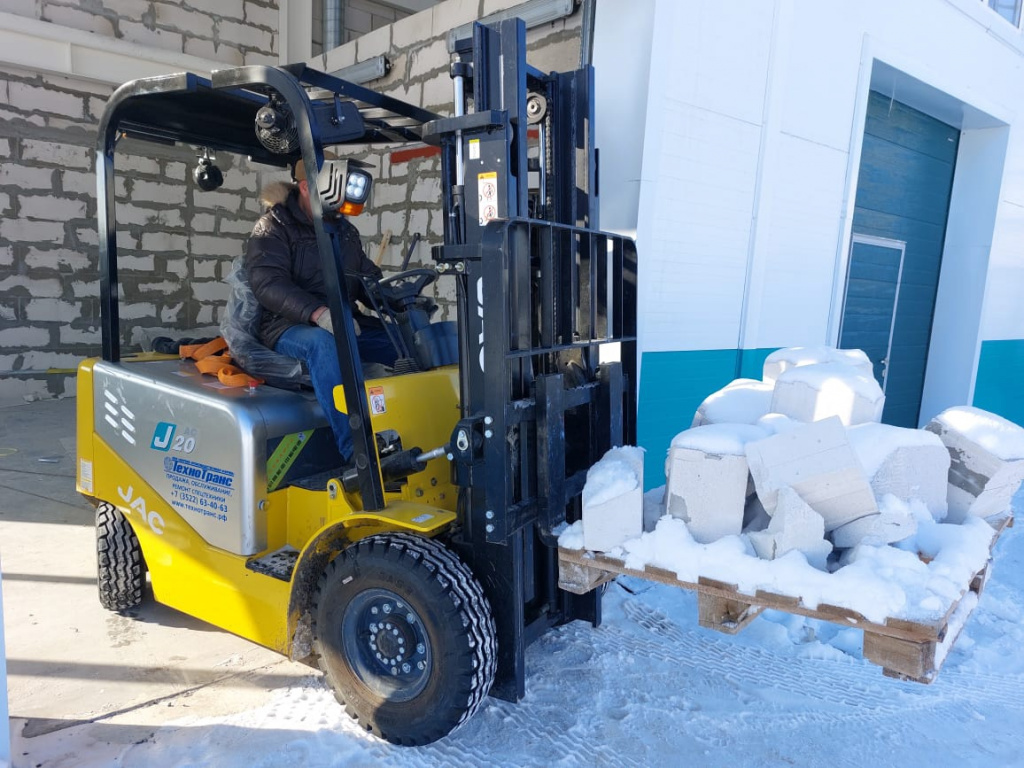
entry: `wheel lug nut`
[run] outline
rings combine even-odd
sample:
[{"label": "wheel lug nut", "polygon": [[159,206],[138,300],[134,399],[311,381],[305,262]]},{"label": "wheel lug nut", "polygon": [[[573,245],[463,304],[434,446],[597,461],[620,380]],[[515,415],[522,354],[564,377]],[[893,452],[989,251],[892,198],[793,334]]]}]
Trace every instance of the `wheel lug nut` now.
[{"label": "wheel lug nut", "polygon": [[379,610],[376,606],[372,606],[374,607],[371,607],[371,613],[375,615],[378,614]]},{"label": "wheel lug nut", "polygon": [[387,614],[391,613],[392,609],[392,607],[390,603],[385,603],[382,607],[383,613]]},{"label": "wheel lug nut", "polygon": [[411,613],[407,613],[406,618],[407,622],[411,624],[416,622],[415,621],[415,616]]},{"label": "wheel lug nut", "polygon": [[411,671],[411,667],[408,663],[404,663],[402,666],[402,671],[407,674]]},{"label": "wheel lug nut", "polygon": [[416,649],[417,653],[421,654],[425,653],[425,646],[423,643],[419,643],[418,645],[417,643]]},{"label": "wheel lug nut", "polygon": [[392,633],[394,636],[398,636],[399,634],[398,630],[396,629],[392,629]]},{"label": "wheel lug nut", "polygon": [[420,671],[421,670],[425,669],[425,662],[421,660],[421,661],[417,662],[417,667]]},{"label": "wheel lug nut", "polygon": [[398,670],[396,667],[392,667],[391,669],[391,673],[392,675],[396,675],[398,674]]}]

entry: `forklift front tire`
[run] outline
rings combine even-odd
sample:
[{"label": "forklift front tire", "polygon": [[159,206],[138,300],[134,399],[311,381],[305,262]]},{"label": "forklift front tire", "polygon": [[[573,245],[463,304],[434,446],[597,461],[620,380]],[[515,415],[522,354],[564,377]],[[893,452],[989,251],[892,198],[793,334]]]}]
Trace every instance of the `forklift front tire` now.
[{"label": "forklift front tire", "polygon": [[123,514],[108,502],[100,502],[96,509],[96,525],[98,568],[97,581],[100,600],[103,607],[112,611],[123,612],[136,607],[142,602],[145,574],[141,547],[133,530]]},{"label": "forklift front tire", "polygon": [[452,552],[436,540],[405,534],[381,534],[363,539],[336,556],[319,581],[314,612],[315,649],[322,671],[349,715],[369,731],[390,742],[407,746],[430,744],[458,728],[481,706],[494,680],[496,668],[496,635],[492,612],[481,587],[467,566]]}]

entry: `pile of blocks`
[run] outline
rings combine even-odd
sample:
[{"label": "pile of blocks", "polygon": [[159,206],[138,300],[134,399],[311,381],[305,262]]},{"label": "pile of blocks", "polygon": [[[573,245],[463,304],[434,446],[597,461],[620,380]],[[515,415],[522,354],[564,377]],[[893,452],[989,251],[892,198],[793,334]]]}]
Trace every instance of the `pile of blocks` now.
[{"label": "pile of blocks", "polygon": [[948,408],[919,431],[880,424],[885,399],[863,351],[819,347],[779,349],[765,360],[762,380],[738,379],[708,397],[696,412],[691,426],[673,439],[665,465],[666,485],[663,505],[644,519],[642,454],[639,449],[616,449],[603,461],[618,462],[611,476],[630,478],[629,482],[609,483],[609,465],[600,463],[591,468],[587,486],[602,489],[600,494],[584,491],[583,526],[586,549],[607,551],[653,527],[662,512],[682,520],[696,541],[707,544],[725,536],[744,535],[756,556],[770,560],[798,550],[818,569],[838,568],[843,552],[861,544],[881,545],[898,542],[912,535],[918,526],[911,507],[926,508],[934,520],[961,523],[969,516],[987,517],[1004,512],[1024,478],[1024,429],[990,413],[967,407]]}]

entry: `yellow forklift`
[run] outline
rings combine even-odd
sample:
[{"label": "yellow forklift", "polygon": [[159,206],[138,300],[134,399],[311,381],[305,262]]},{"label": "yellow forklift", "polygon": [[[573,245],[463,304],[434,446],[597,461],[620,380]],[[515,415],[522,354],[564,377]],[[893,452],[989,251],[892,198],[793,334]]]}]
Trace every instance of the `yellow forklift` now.
[{"label": "yellow forklift", "polygon": [[[150,589],[155,600],[281,653],[319,666],[350,715],[374,734],[397,744],[418,745],[438,740],[467,720],[489,694],[514,702],[525,694],[524,648],[549,629],[576,619],[600,623],[600,592],[576,596],[557,588],[556,533],[579,517],[586,470],[611,447],[635,441],[636,250],[631,240],[598,231],[592,69],[546,74],[525,63],[525,26],[513,20],[473,28],[472,37],[456,42],[451,69],[455,96],[453,116],[444,117],[301,65],[278,68],[253,66],[217,71],[208,79],[189,73],[131,81],[113,93],[100,122],[97,149],[102,354],[79,367],[77,489],[96,504],[99,593],[104,608],[132,613]],[[300,377],[271,377],[260,387],[226,387],[176,355],[121,355],[115,180],[116,145],[122,137],[197,148],[202,156],[194,178],[203,189],[219,183],[211,155],[235,153],[272,168],[286,168],[301,158],[309,170],[312,209],[343,382],[333,399],[352,425],[355,466],[343,470],[323,413]],[[436,268],[405,271],[367,288],[400,358],[394,369],[375,379],[363,375],[340,257],[338,221],[366,203],[372,180],[358,157],[377,146],[423,142],[440,147],[444,238],[431,252]],[[458,324],[432,322],[434,304],[422,291],[437,278],[456,281]]]}]

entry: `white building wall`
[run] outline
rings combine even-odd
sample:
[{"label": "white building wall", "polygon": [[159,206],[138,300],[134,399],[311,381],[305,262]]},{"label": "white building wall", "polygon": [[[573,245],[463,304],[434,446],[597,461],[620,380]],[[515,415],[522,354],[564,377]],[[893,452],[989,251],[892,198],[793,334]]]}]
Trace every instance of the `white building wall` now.
[{"label": "white building wall", "polygon": [[[895,98],[965,130],[958,170],[977,162],[986,163],[954,198],[944,265],[952,274],[971,272],[982,285],[976,297],[959,296],[975,330],[957,324],[953,309],[959,290],[951,278],[941,287],[925,402],[968,401],[980,339],[1024,337],[1024,258],[1024,134],[1017,126],[1024,96],[1023,35],[979,0],[860,0],[855,3],[813,3],[802,0],[742,0],[724,5],[688,0],[655,0],[637,223],[640,257],[641,346],[644,352],[759,348],[836,342],[868,92],[887,84],[878,78],[895,70],[889,86]],[[971,371],[956,386],[929,400],[929,390],[955,366]],[[999,202],[994,216],[984,217],[968,199],[990,195]],[[597,41],[620,23],[599,4]],[[613,176],[607,164],[602,170],[602,191],[630,178]],[[606,109],[605,82],[598,70],[598,110]],[[949,344],[957,353],[943,358],[936,348]],[[995,138],[986,149],[984,136],[974,131],[990,131]]]}]

